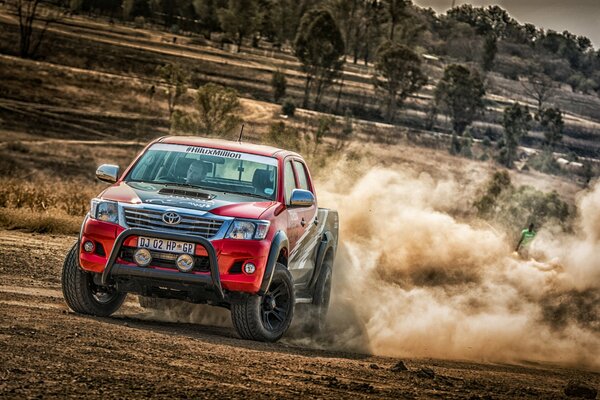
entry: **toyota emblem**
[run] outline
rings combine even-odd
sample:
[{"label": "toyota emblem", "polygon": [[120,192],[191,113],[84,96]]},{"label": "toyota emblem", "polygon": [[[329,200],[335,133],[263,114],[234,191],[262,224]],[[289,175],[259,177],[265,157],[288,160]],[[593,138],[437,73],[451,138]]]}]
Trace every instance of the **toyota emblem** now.
[{"label": "toyota emblem", "polygon": [[166,224],[173,225],[179,224],[181,222],[181,218],[180,215],[174,212],[167,212],[163,214],[162,219]]}]

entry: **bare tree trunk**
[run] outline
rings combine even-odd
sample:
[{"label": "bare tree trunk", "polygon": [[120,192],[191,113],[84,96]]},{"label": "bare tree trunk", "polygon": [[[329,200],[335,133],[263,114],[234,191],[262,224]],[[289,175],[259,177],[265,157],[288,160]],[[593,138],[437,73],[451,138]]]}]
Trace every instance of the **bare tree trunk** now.
[{"label": "bare tree trunk", "polygon": [[310,92],[310,88],[312,77],[310,74],[307,74],[303,100],[302,107],[304,108],[308,108]]},{"label": "bare tree trunk", "polygon": [[19,22],[20,39],[19,42],[19,53],[22,58],[32,58],[38,51],[48,27],[50,23],[55,21],[55,19],[49,18],[45,19],[43,28],[41,30],[36,41],[34,38],[34,23],[38,18],[38,6],[41,4],[42,0],[18,0],[16,4],[16,11],[18,16]]},{"label": "bare tree trunk", "polygon": [[341,81],[340,79],[340,84],[337,96],[334,112],[335,113],[337,114],[338,112],[341,97],[344,84],[344,76],[342,71]]}]

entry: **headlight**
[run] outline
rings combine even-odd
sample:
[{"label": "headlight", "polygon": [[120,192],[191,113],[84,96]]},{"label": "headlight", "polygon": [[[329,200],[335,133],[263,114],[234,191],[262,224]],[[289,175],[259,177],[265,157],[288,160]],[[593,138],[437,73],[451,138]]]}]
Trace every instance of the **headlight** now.
[{"label": "headlight", "polygon": [[241,220],[234,220],[226,236],[227,238],[236,239],[242,239],[251,240],[249,239],[261,240],[265,238],[267,234],[270,223],[267,221],[254,221],[256,222]]},{"label": "headlight", "polygon": [[118,207],[116,202],[98,200],[94,199],[91,203],[91,217],[95,219],[107,222],[118,224],[119,220]]}]

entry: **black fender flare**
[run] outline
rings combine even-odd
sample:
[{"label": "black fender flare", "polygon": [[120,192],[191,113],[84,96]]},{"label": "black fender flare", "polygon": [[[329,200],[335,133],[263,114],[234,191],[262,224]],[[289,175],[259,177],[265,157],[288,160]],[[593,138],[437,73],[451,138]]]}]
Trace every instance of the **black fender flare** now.
[{"label": "black fender flare", "polygon": [[287,235],[281,230],[276,232],[272,241],[268,256],[262,281],[258,294],[261,295],[265,294],[269,287],[281,249],[285,248],[289,248],[289,241]]},{"label": "black fender flare", "polygon": [[322,236],[321,241],[319,245],[315,262],[315,269],[313,275],[309,284],[309,288],[312,289],[314,288],[320,275],[323,262],[328,251],[333,248],[334,253],[336,243],[335,239],[333,235],[330,231],[326,231]]}]

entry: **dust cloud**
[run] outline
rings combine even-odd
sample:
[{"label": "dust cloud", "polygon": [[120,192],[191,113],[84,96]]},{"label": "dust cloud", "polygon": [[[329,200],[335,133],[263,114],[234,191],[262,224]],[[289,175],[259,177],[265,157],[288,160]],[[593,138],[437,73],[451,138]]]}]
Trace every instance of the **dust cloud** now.
[{"label": "dust cloud", "polygon": [[340,214],[340,246],[335,266],[333,299],[329,317],[329,338],[310,344],[398,357],[433,357],[495,362],[539,361],[599,370],[600,363],[600,184],[578,199],[579,222],[573,235],[558,235],[549,227],[541,232],[532,250],[535,260],[523,261],[513,255],[514,245],[504,235],[485,223],[466,216],[474,198],[473,189],[462,187],[455,181],[436,181],[427,174],[374,167],[360,176],[340,172],[318,185],[320,205],[337,209]]}]

